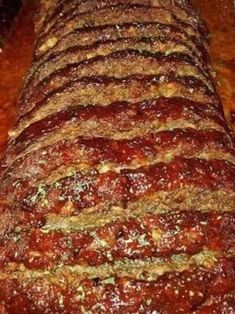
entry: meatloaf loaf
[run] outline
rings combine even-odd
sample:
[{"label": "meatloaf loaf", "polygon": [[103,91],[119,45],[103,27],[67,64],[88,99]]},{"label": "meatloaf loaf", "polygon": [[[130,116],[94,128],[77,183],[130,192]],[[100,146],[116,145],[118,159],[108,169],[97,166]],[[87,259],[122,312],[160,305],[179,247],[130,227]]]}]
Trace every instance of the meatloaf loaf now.
[{"label": "meatloaf loaf", "polygon": [[26,76],[18,105],[18,120],[9,134],[8,143],[0,164],[0,314],[44,313],[93,314],[113,313],[138,314],[172,314],[183,313],[206,314],[235,314],[235,144],[233,132],[225,120],[221,101],[215,90],[215,75],[211,66],[208,48],[208,30],[187,0],[41,0],[35,18],[36,40],[32,64]]}]

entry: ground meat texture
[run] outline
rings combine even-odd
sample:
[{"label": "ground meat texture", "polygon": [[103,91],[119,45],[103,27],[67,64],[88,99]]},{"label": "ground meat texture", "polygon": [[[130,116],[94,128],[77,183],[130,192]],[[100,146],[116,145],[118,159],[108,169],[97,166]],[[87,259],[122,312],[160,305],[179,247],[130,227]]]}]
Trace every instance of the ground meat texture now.
[{"label": "ground meat texture", "polygon": [[56,70],[51,72],[48,76],[29,81],[30,85],[24,98],[22,99],[26,102],[32,102],[31,94],[36,86],[38,95],[45,95],[46,93],[50,93],[66,84],[83,77],[96,76],[104,76],[118,78],[123,78],[135,75],[157,75],[164,78],[169,73],[179,77],[190,76],[200,80],[211,90],[213,90],[213,86],[210,82],[211,78],[206,72],[205,74],[202,67],[195,67],[192,57],[191,57],[186,54],[178,52],[166,54],[162,52],[152,53],[146,50],[140,51],[133,49],[125,49],[120,51],[111,53],[106,56],[98,56],[84,61],[67,64]]},{"label": "ground meat texture", "polygon": [[[80,28],[76,29],[65,36],[51,48],[39,57],[35,56],[35,61],[29,72],[30,74],[35,71],[35,68],[40,64],[44,63],[46,59],[50,57],[53,54],[73,47],[77,45],[82,46],[95,44],[96,42],[108,40],[116,40],[120,38],[148,38],[160,36],[162,38],[171,36],[175,39],[182,40],[189,45],[193,51],[198,51],[202,60],[208,60],[208,47],[206,43],[199,42],[195,36],[188,35],[184,30],[176,25],[162,24],[155,22],[146,22],[144,23],[125,23],[117,25],[113,24],[109,24],[101,26]],[[27,80],[30,75],[28,75],[26,79]]]},{"label": "ground meat texture", "polygon": [[235,260],[234,255],[235,211],[235,158],[234,135],[225,120],[220,99],[218,95],[208,52],[208,33],[205,25],[188,1],[156,0],[91,0],[51,1],[41,0],[35,17],[36,29],[35,51],[31,67],[26,75],[20,99],[17,122],[10,132],[6,149],[0,164],[0,298],[0,313],[17,313],[124,314],[233,313],[235,301]]},{"label": "ground meat texture", "polygon": [[[97,167],[101,169],[111,169],[128,166],[133,168],[147,163],[151,164],[155,161],[165,160],[169,161],[175,155],[181,155],[189,157],[198,157],[203,155],[209,159],[216,155],[235,163],[235,153],[227,136],[224,132],[211,129],[196,130],[189,128],[171,130],[167,130],[156,133],[151,133],[142,137],[136,137],[132,139],[122,139],[116,140],[97,137],[93,138],[80,137],[58,140],[53,144],[49,145],[45,143],[46,146],[40,147],[21,157],[15,160],[13,164],[4,169],[5,174],[3,182],[7,185],[21,178],[23,179],[33,175],[31,183],[56,175],[58,171],[68,173],[75,169],[84,170],[88,167]],[[56,159],[54,163],[52,159]]]},{"label": "ground meat texture", "polygon": [[127,101],[131,102],[148,101],[155,98],[156,96],[169,99],[170,102],[172,98],[184,98],[199,103],[212,103],[216,106],[218,103],[218,97],[200,80],[192,76],[186,76],[180,77],[172,73],[169,75],[149,76],[138,75],[130,76],[123,78],[118,78],[103,76],[93,77],[85,77],[71,82],[55,89],[51,86],[47,87],[43,86],[44,92],[40,93],[37,89],[28,103],[30,109],[25,115],[19,118],[14,129],[10,132],[10,136],[14,138],[22,132],[23,130],[34,122],[42,120],[46,116],[64,109],[75,105],[87,107],[89,105],[106,106],[115,102],[122,102]]},{"label": "ground meat texture", "polygon": [[[66,278],[66,274],[57,277],[57,283],[52,281],[53,274],[37,278],[30,277],[25,280],[22,277],[17,280],[5,278],[1,279],[1,285],[4,285],[7,289],[0,292],[0,297],[8,302],[4,307],[12,313],[16,313],[16,311],[23,303],[24,313],[39,311],[54,312],[75,313],[79,310],[82,314],[84,308],[94,313],[99,308],[101,314],[105,310],[111,313],[123,313],[127,312],[134,313],[137,311],[144,314],[148,311],[160,311],[172,314],[175,313],[192,312],[203,313],[200,309],[205,300],[209,300],[214,297],[224,300],[221,295],[226,294],[228,299],[230,293],[230,305],[234,286],[234,274],[232,261],[223,259],[214,267],[209,270],[205,268],[188,271],[178,272],[170,272],[161,276],[157,280],[149,281],[135,279],[128,276],[119,277],[113,276],[105,278],[82,279],[78,284],[78,280],[74,280],[74,275],[72,274]],[[221,282],[219,289],[217,284]]]},{"label": "ground meat texture", "polygon": [[[47,23],[45,28],[42,33],[44,34],[52,31],[55,27],[56,21],[56,17],[58,12],[63,15],[64,22],[70,20],[74,15],[74,7],[81,13],[92,11],[110,6],[119,5],[126,6],[132,4],[140,5],[144,5],[149,7],[154,6],[165,6],[170,5],[163,1],[135,0],[125,1],[127,0],[116,0],[110,1],[104,0],[97,3],[92,1],[88,1],[77,3],[76,1],[72,1],[65,6],[58,6],[56,11],[51,15]],[[193,25],[201,22],[195,16],[193,17],[188,14],[186,10],[184,10],[180,6],[173,8],[175,9],[174,13],[178,15],[184,20],[188,19]]]},{"label": "ground meat texture", "polygon": [[[191,45],[185,45],[185,43],[169,36],[163,37],[161,33],[161,36],[148,38],[144,37],[136,38],[119,38],[115,40],[108,40],[98,41],[91,45],[79,46],[81,45],[76,45],[64,50],[53,53],[43,60],[34,71],[28,79],[25,88],[29,85],[33,86],[33,84],[37,77],[40,80],[48,76],[56,70],[62,68],[68,64],[76,63],[93,58],[99,55],[106,55],[113,52],[128,49],[133,49],[141,51],[158,52],[162,52],[166,54],[177,52],[185,53],[193,57],[200,63],[200,59],[197,55],[201,53],[195,50],[191,53]],[[208,64],[206,63],[201,64],[201,69]],[[22,93],[20,102],[23,102],[24,97]]]},{"label": "ground meat texture", "polygon": [[[155,203],[158,197],[160,203],[160,194],[164,195],[165,202],[177,202],[178,196],[177,192],[179,188],[192,187],[196,187],[195,195],[198,193],[197,188],[203,187],[205,191],[210,190],[216,192],[223,191],[225,200],[227,197],[233,204],[234,200],[235,184],[234,180],[235,172],[235,166],[229,162],[213,159],[207,162],[205,159],[176,157],[168,163],[164,162],[157,163],[149,166],[145,166],[135,169],[123,169],[118,172],[109,170],[106,172],[102,173],[97,170],[92,169],[86,173],[76,172],[69,176],[64,177],[51,184],[43,184],[38,187],[30,188],[26,180],[17,183],[17,188],[13,187],[15,196],[10,202],[20,202],[23,209],[34,212],[50,212],[61,211],[67,202],[73,203],[71,211],[75,212],[79,212],[83,209],[105,203],[107,205],[126,206],[130,203],[141,200],[145,198],[150,199],[150,203]],[[183,194],[178,202],[182,203],[186,197]],[[12,192],[11,186],[8,193]],[[205,198],[205,203],[207,202],[207,198]],[[155,192],[159,192],[156,196]]]},{"label": "ground meat texture", "polygon": [[191,25],[188,21],[189,20],[185,21],[176,16],[171,10],[161,7],[151,7],[132,4],[123,6],[119,5],[115,6],[109,6],[106,8],[101,8],[95,11],[72,15],[70,20],[66,23],[56,23],[54,28],[53,28],[46,34],[39,36],[38,40],[39,50],[45,51],[47,47],[56,42],[57,38],[64,36],[75,28],[82,28],[86,26],[96,26],[109,24],[111,20],[113,24],[120,24],[128,22],[147,22],[151,21],[168,24],[179,24],[183,28],[185,28],[186,32],[191,35],[199,36],[200,32],[200,28],[195,25]]},{"label": "ground meat texture", "polygon": [[[195,254],[201,251],[205,246],[210,249],[218,249],[225,251],[233,247],[234,243],[234,213],[219,213],[213,212],[207,213],[182,211],[182,212],[167,215],[165,214],[147,214],[138,216],[134,218],[120,218],[105,224],[100,221],[98,215],[94,215],[93,219],[97,219],[97,223],[95,228],[87,230],[81,230],[82,225],[74,225],[69,219],[64,219],[64,223],[60,224],[56,219],[52,219],[50,224],[44,226],[43,229],[34,228],[25,232],[18,236],[14,233],[7,238],[1,246],[1,264],[5,265],[10,262],[22,263],[31,269],[44,269],[53,267],[54,263],[58,263],[63,262],[67,265],[86,264],[91,266],[100,265],[107,263],[111,260],[115,261],[125,258],[133,259],[151,257],[168,256],[179,253]],[[226,232],[221,232],[224,225],[226,225]]]},{"label": "ground meat texture", "polygon": [[[169,128],[184,127],[182,128],[193,127],[196,129],[207,129],[226,130],[227,126],[220,113],[216,111],[214,105],[203,103],[192,102],[183,98],[163,98],[159,98],[132,104],[125,102],[115,102],[105,106],[83,106],[73,107],[48,116],[43,119],[31,124],[20,133],[20,134],[10,141],[5,156],[7,164],[19,154],[38,147],[45,146],[53,142],[56,136],[56,140],[63,138],[71,138],[77,135],[89,136],[89,134],[95,136],[108,136],[115,139],[128,138],[128,139],[142,135],[147,134],[153,130],[160,131]],[[202,124],[202,118],[204,119]]]}]

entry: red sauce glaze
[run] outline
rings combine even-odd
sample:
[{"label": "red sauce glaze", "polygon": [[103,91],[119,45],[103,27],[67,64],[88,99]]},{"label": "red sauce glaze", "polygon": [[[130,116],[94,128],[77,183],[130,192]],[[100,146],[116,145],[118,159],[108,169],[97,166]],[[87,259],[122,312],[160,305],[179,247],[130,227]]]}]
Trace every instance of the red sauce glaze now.
[{"label": "red sauce glaze", "polygon": [[[111,84],[115,84],[118,86],[124,86],[124,87],[133,82],[139,84],[141,87],[146,86],[147,89],[149,84],[159,86],[162,75],[154,75],[156,76],[146,75],[145,76],[137,74],[123,78],[119,78],[103,76],[93,76],[80,78],[74,81],[69,81],[65,84],[59,87],[51,86],[51,90],[46,88],[40,93],[40,89],[36,89],[29,101],[30,106],[28,110],[25,115],[21,116],[18,122],[26,120],[34,116],[38,109],[46,105],[53,96],[68,93],[75,90],[75,89],[83,87],[87,85],[96,86],[100,85],[100,88],[104,88]],[[174,75],[174,73],[164,73],[164,78],[165,82],[169,83],[171,82],[181,84],[187,88],[191,88],[204,93],[204,95],[210,97],[212,102],[218,105],[219,100],[216,94],[210,90],[202,81],[192,76],[179,77]],[[135,91],[138,97],[138,90]]]},{"label": "red sauce glaze", "polygon": [[234,293],[230,293],[232,294],[227,294],[223,296],[216,296],[212,297],[208,300],[208,304],[204,304],[198,308],[195,312],[195,314],[201,314],[216,313],[230,313],[232,314],[235,308],[235,300]]},{"label": "red sauce glaze", "polygon": [[2,244],[7,238],[8,240],[8,235],[13,233],[16,230],[20,230],[25,232],[31,228],[38,228],[43,226],[46,222],[46,218],[44,215],[35,213],[27,213],[20,210],[18,206],[16,207],[10,207],[4,204],[0,204],[0,243]]},{"label": "red sauce glaze", "polygon": [[[136,169],[123,169],[119,173],[111,171],[99,174],[95,169],[86,174],[78,173],[72,176],[62,178],[51,186],[45,185],[38,188],[32,188],[30,192],[28,190],[28,182],[20,182],[14,188],[15,197],[12,201],[18,201],[24,210],[34,212],[59,212],[61,208],[66,202],[71,201],[78,213],[84,208],[93,206],[104,202],[108,204],[126,206],[127,202],[131,202],[153,195],[158,191],[173,191],[178,188],[194,186],[204,190],[217,190],[224,189],[231,192],[235,190],[235,169],[234,165],[226,161],[213,159],[209,161],[196,158],[187,159],[182,157],[176,157],[169,163],[165,163],[161,162],[150,166]],[[8,193],[12,193],[11,186]]]},{"label": "red sauce glaze", "polygon": [[103,163],[111,163],[115,166],[130,164],[145,163],[168,153],[175,152],[179,155],[191,157],[202,152],[211,150],[226,153],[235,154],[228,136],[225,133],[214,130],[197,130],[196,129],[178,129],[164,131],[128,140],[115,140],[104,138],[90,138],[78,137],[72,140],[61,140],[52,145],[41,148],[28,154],[21,158],[18,158],[10,167],[2,168],[2,182],[8,185],[20,178],[29,178],[32,184],[39,179],[43,179],[58,168],[73,165],[81,165],[91,168],[97,167]]},{"label": "red sauce glaze", "polygon": [[[100,265],[104,263],[112,263],[117,260],[125,258],[133,259],[140,259],[150,257],[168,257],[174,254],[182,253],[193,254],[198,253],[206,247],[210,249],[225,252],[234,247],[235,243],[235,213],[222,213],[214,212],[208,213],[183,211],[165,215],[160,215],[148,214],[138,219],[131,218],[120,221],[112,222],[101,227],[98,227],[83,231],[72,231],[68,233],[59,230],[55,231],[48,231],[44,232],[42,229],[34,228],[30,231],[25,230],[22,234],[15,233],[3,239],[0,248],[0,263],[1,267],[6,266],[8,262],[22,263],[28,268],[37,270],[41,269],[55,267],[55,265],[63,262],[64,265],[82,265],[86,264],[91,266]],[[41,218],[38,222],[39,228],[45,220]],[[158,232],[159,238],[154,238],[154,231]],[[37,251],[37,256],[30,254]]]},{"label": "red sauce glaze", "polygon": [[203,119],[204,120],[214,122],[226,130],[228,129],[221,112],[217,111],[214,105],[200,104],[181,98],[159,98],[133,104],[122,102],[116,102],[104,107],[100,106],[82,106],[74,107],[61,111],[32,124],[28,127],[15,139],[10,142],[5,154],[9,161],[32,144],[39,140],[71,123],[77,125],[85,122],[94,121],[101,126],[95,128],[96,136],[101,136],[105,129],[110,125],[110,129],[117,132],[126,132],[130,130],[130,121],[132,121],[131,128],[137,127],[142,123],[157,121],[164,123],[170,118],[173,120],[185,119],[196,123]]},{"label": "red sauce glaze", "polygon": [[[150,282],[123,277],[111,277],[103,280],[99,278],[85,279],[81,281],[78,289],[68,284],[68,278],[64,276],[59,277],[63,285],[48,282],[46,277],[23,283],[17,280],[0,280],[1,287],[5,287],[0,292],[0,301],[4,303],[3,307],[11,313],[30,313],[82,313],[82,308],[91,311],[91,313],[100,314],[107,312],[120,314],[129,313],[152,313],[157,310],[160,314],[190,313],[194,311],[198,313],[206,313],[200,310],[203,303],[211,298],[215,297],[219,300],[224,300],[219,296],[229,293],[235,289],[235,280],[234,261],[224,258],[211,270],[200,268],[190,271],[166,273],[158,278],[158,280]],[[76,280],[72,282],[76,285]]]}]

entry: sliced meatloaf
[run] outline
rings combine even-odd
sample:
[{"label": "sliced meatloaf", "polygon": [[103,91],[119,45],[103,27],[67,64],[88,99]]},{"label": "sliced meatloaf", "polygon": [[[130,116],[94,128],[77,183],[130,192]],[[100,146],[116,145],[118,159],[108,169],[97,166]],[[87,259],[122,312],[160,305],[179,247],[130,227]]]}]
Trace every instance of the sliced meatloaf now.
[{"label": "sliced meatloaf", "polygon": [[18,105],[19,111],[16,125],[10,130],[7,146],[0,165],[0,313],[124,314],[235,313],[235,145],[234,134],[224,117],[222,105],[216,90],[216,81],[209,58],[207,27],[187,0],[62,0],[41,0],[35,15],[36,40],[33,62],[26,75]]}]

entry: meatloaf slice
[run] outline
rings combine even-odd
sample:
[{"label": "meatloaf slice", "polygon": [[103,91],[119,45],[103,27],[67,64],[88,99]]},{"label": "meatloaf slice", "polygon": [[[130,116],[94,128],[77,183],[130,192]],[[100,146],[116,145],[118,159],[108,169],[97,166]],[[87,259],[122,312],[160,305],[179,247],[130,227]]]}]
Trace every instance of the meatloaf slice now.
[{"label": "meatloaf slice", "polygon": [[197,28],[192,26],[188,21],[183,21],[178,19],[171,11],[166,9],[162,7],[149,7],[133,5],[121,6],[119,5],[100,9],[94,12],[89,12],[78,15],[72,18],[70,22],[65,24],[56,24],[54,29],[50,32],[38,38],[37,42],[38,50],[44,52],[49,48],[55,45],[59,37],[62,37],[71,32],[76,28],[80,28],[92,26],[99,26],[109,24],[111,20],[113,24],[120,24],[133,22],[137,23],[142,22],[156,22],[166,24],[171,24],[175,25],[177,24],[186,31],[189,35],[193,35],[199,37],[200,32]]},{"label": "meatloaf slice", "polygon": [[73,81],[51,91],[51,87],[45,86],[46,89],[44,93],[37,91],[32,95],[32,99],[28,102],[29,106],[28,110],[25,115],[19,118],[15,128],[10,133],[11,137],[13,138],[20,134],[24,129],[32,123],[43,119],[46,115],[51,114],[72,106],[86,106],[91,104],[95,104],[99,106],[105,106],[113,102],[127,101],[134,102],[151,99],[157,96],[170,98],[175,97],[182,97],[200,103],[211,103],[218,107],[218,98],[204,83],[192,76],[186,76],[180,77],[172,75],[146,76],[139,75],[122,78],[105,77],[101,76],[97,77],[87,77]]}]

